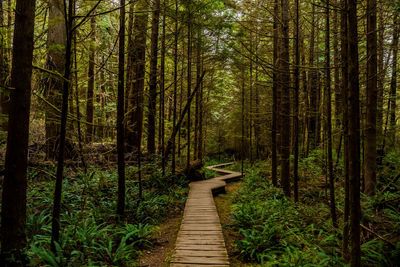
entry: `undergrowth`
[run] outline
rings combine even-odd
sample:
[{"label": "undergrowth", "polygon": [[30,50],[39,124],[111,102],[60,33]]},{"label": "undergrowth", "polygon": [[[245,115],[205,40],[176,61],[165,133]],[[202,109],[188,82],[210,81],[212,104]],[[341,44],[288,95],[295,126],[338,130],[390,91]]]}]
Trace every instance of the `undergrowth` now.
[{"label": "undergrowth", "polygon": [[[164,176],[153,166],[144,166],[152,171],[143,179],[143,200],[138,197],[139,192],[137,180],[134,176],[137,170],[133,168],[127,168],[126,193],[126,217],[118,221],[115,216],[117,189],[117,175],[116,170],[109,170],[91,169],[88,174],[78,173],[74,175],[72,171],[66,171],[68,175],[63,182],[63,187],[60,242],[56,244],[56,253],[50,251],[51,229],[51,214],[54,179],[35,170],[29,171],[29,184],[27,210],[27,228],[29,265],[34,266],[133,266],[137,265],[137,260],[143,250],[153,247],[153,234],[157,229],[157,225],[164,220],[168,213],[179,206],[183,206],[187,194],[186,181],[182,176]],[[50,173],[55,170],[48,169],[45,173]]]},{"label": "undergrowth", "polygon": [[[316,150],[311,152],[309,156],[299,162],[300,190],[300,202],[296,203],[285,198],[281,189],[273,186],[270,181],[270,167],[269,162],[244,163],[246,174],[241,187],[233,196],[232,221],[234,230],[241,234],[241,238],[236,241],[236,246],[244,262],[253,262],[266,266],[346,266],[341,254],[341,245],[343,222],[342,214],[344,197],[342,170],[343,162],[341,157],[336,166],[336,203],[338,208],[339,222],[339,228],[335,230],[331,221],[325,182],[325,162],[322,151]],[[379,179],[376,196],[369,197],[362,194],[362,224],[367,226],[368,230],[362,228],[361,243],[363,266],[396,266],[400,261],[400,180],[394,181],[395,177],[400,173],[400,155],[394,155],[390,153],[384,159],[378,174]],[[240,172],[241,163],[237,163],[231,168]]]}]

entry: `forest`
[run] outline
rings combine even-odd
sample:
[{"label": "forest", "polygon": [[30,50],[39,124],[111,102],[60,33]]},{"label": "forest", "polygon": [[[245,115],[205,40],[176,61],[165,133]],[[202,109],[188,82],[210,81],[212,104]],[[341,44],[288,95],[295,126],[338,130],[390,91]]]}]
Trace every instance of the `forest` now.
[{"label": "forest", "polygon": [[0,0],[0,189],[1,193],[0,266],[384,266],[400,266],[400,136],[397,125],[398,112],[400,0],[40,0]]}]

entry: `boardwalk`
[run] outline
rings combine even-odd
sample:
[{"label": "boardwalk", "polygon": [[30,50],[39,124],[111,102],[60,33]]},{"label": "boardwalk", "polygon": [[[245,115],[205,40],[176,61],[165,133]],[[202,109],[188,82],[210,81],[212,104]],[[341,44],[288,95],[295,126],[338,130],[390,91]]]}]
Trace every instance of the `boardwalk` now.
[{"label": "boardwalk", "polygon": [[175,249],[170,265],[172,267],[195,266],[229,266],[229,260],[225,246],[221,225],[214,201],[213,194],[224,192],[225,190],[226,181],[238,180],[242,175],[236,172],[218,169],[231,163],[227,163],[208,167],[210,169],[218,172],[224,175],[212,179],[191,183],[189,195],[186,204],[183,218],[176,242]]}]

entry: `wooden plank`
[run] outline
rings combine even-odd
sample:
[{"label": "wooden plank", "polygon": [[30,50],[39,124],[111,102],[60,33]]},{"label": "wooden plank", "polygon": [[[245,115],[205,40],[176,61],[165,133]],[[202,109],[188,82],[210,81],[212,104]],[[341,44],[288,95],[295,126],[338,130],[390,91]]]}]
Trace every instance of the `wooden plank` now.
[{"label": "wooden plank", "polygon": [[228,258],[225,256],[209,256],[211,257],[205,256],[196,257],[194,256],[175,256],[171,262],[172,263],[189,263],[194,264],[192,263],[199,264],[210,264],[208,265],[215,264],[229,264]]},{"label": "wooden plank", "polygon": [[210,251],[192,250],[176,250],[175,253],[175,255],[180,257],[183,256],[204,256],[205,254],[208,256],[216,256],[227,257],[227,255],[226,251],[221,250],[219,251]]},{"label": "wooden plank", "polygon": [[190,190],[184,211],[184,215],[181,226],[175,246],[175,251],[172,258],[170,266],[174,267],[193,266],[229,266],[229,259],[226,250],[221,226],[213,197],[213,195],[223,190],[226,184],[225,180],[237,179],[241,174],[235,172],[217,169],[218,166],[212,166],[208,168],[226,174],[209,180],[194,182],[190,183]]},{"label": "wooden plank", "polygon": [[179,263],[174,263],[170,264],[170,267],[188,267],[203,266],[207,266],[220,267],[224,267],[229,266],[228,264],[220,265],[219,264],[217,265],[198,264],[193,263],[195,264]]}]

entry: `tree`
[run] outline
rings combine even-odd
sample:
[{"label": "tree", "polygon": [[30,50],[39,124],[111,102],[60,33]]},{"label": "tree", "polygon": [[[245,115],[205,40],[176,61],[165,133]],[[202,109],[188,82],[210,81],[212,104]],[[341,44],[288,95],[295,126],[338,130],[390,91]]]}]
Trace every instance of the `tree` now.
[{"label": "tree", "polygon": [[133,2],[131,5],[129,22],[128,47],[127,78],[127,83],[126,87],[128,102],[126,109],[127,116],[126,139],[128,151],[133,152],[140,153],[143,128],[143,111],[144,105],[143,100],[144,96],[146,52],[147,28],[148,16],[146,0],[140,0],[134,3],[137,12],[133,13]]},{"label": "tree", "polygon": [[93,110],[94,98],[95,76],[95,60],[96,48],[95,50],[96,42],[96,17],[92,15],[91,20],[91,37],[89,49],[89,55],[88,78],[88,83],[86,113],[87,128],[86,129],[86,139],[89,143],[93,141],[93,136],[94,132],[93,125]]},{"label": "tree", "polygon": [[358,43],[357,3],[355,0],[348,0],[348,57],[349,61],[348,65],[349,77],[348,83],[349,97],[349,109],[348,142],[349,152],[348,156],[349,164],[349,192],[350,214],[351,250],[351,267],[361,266],[360,249],[360,219],[361,215],[360,198],[360,116],[359,93],[359,82]]},{"label": "tree", "polygon": [[277,145],[276,141],[277,131],[278,102],[278,98],[277,94],[279,79],[278,66],[279,62],[278,53],[279,45],[278,32],[279,8],[279,4],[278,0],[275,0],[274,5],[274,10],[273,33],[273,64],[274,68],[273,73],[273,85],[272,92],[273,96],[272,117],[271,142],[272,160],[271,158],[272,163],[271,172],[273,186],[277,186]]},{"label": "tree", "polygon": [[[64,18],[65,18],[63,1],[57,0],[49,0],[49,7],[47,46],[48,53],[47,60],[47,69],[57,72],[61,75],[65,72],[65,58],[66,40],[67,36]],[[47,100],[52,106],[49,105],[46,106],[46,112],[45,116],[47,148],[47,157],[54,160],[56,157],[60,142],[59,138],[60,134],[60,126],[58,123],[60,114],[51,106],[60,108],[62,104],[63,81],[57,77],[52,76],[47,79],[45,91]]]},{"label": "tree", "polygon": [[280,78],[278,86],[281,93],[280,116],[280,122],[281,128],[280,132],[281,160],[281,184],[286,197],[290,197],[291,193],[290,186],[290,162],[289,158],[290,150],[290,81],[289,58],[289,5],[288,0],[281,0],[281,20],[280,29],[282,41],[281,42],[279,61],[279,74]]},{"label": "tree", "polygon": [[160,13],[160,0],[153,0],[153,14],[152,21],[151,44],[150,67],[149,95],[148,108],[148,123],[147,121],[148,128],[147,149],[150,154],[155,154],[155,122],[156,112],[157,90],[157,65],[158,57],[157,59],[158,49],[159,21]]},{"label": "tree", "polygon": [[335,192],[333,167],[332,150],[332,129],[331,94],[331,86],[330,53],[330,11],[330,4],[329,0],[326,0],[326,21],[325,44],[325,91],[326,102],[327,130],[327,140],[328,152],[328,174],[329,178],[330,198],[330,205],[332,221],[334,227],[337,227],[336,211],[335,198]]},{"label": "tree", "polygon": [[28,146],[30,113],[32,65],[34,36],[35,0],[17,0],[16,7],[13,47],[13,59],[11,73],[11,87],[15,89],[11,91],[10,98],[11,103],[9,116],[7,146],[2,197],[1,228],[1,257],[0,264],[6,266],[25,266],[26,262],[24,249],[26,245],[26,205],[27,180]]},{"label": "tree", "polygon": [[117,112],[117,143],[118,165],[118,190],[117,213],[119,216],[123,216],[124,212],[125,204],[125,160],[124,156],[125,152],[124,135],[124,94],[125,56],[125,0],[120,0],[120,19],[119,42],[119,52],[118,75],[118,89]]},{"label": "tree", "polygon": [[[174,81],[173,102],[173,127],[175,127],[177,119],[177,98],[178,76],[178,29],[179,25],[178,20],[178,0],[175,0],[175,4],[174,31],[174,54],[173,58],[174,64],[174,78],[173,83]],[[173,175],[175,173],[176,165],[176,144],[175,135],[172,140],[172,165],[171,167]],[[165,152],[164,154],[164,159],[165,157]]]},{"label": "tree", "polygon": [[395,11],[393,22],[393,29],[392,46],[393,54],[391,64],[392,62],[392,73],[390,85],[390,134],[389,139],[391,147],[394,147],[396,143],[396,101],[397,79],[397,63],[398,53],[399,31],[399,19],[398,12]]},{"label": "tree", "polygon": [[299,0],[295,0],[296,8],[295,31],[295,67],[294,72],[295,80],[294,113],[294,133],[293,131],[294,139],[294,171],[293,169],[294,175],[294,198],[295,202],[298,202],[298,168],[299,146],[299,89],[300,85],[299,68],[300,63],[299,36],[299,17],[300,9]]},{"label": "tree", "polygon": [[349,242],[349,215],[350,211],[349,196],[349,151],[348,120],[349,92],[348,88],[349,86],[348,82],[349,78],[348,65],[349,61],[348,56],[348,10],[348,5],[347,0],[341,0],[341,27],[340,31],[341,37],[341,91],[343,107],[342,108],[342,124],[344,140],[344,181],[345,185],[344,214],[343,241],[342,250],[344,258],[348,261],[349,254],[348,250]]},{"label": "tree", "polygon": [[[57,159],[56,181],[53,199],[52,229],[51,240],[51,248],[54,253],[56,250],[56,245],[59,241],[61,204],[64,167],[65,148],[66,138],[66,131],[68,110],[69,92],[71,84],[70,83],[72,46],[73,28],[73,17],[75,6],[75,1],[70,1],[68,7],[67,13],[65,17],[65,30],[67,34],[65,51],[64,68],[64,72],[62,82],[62,98],[61,121],[59,131],[60,132],[59,139],[59,147]],[[67,7],[64,6],[66,11]]]},{"label": "tree", "polygon": [[365,193],[368,195],[374,195],[376,190],[376,174],[377,140],[376,120],[377,114],[377,100],[378,96],[377,83],[377,46],[376,17],[376,9],[377,7],[376,0],[368,0],[367,5],[367,81],[366,93],[367,99],[366,119],[365,142],[365,157],[364,161],[365,189]]}]

